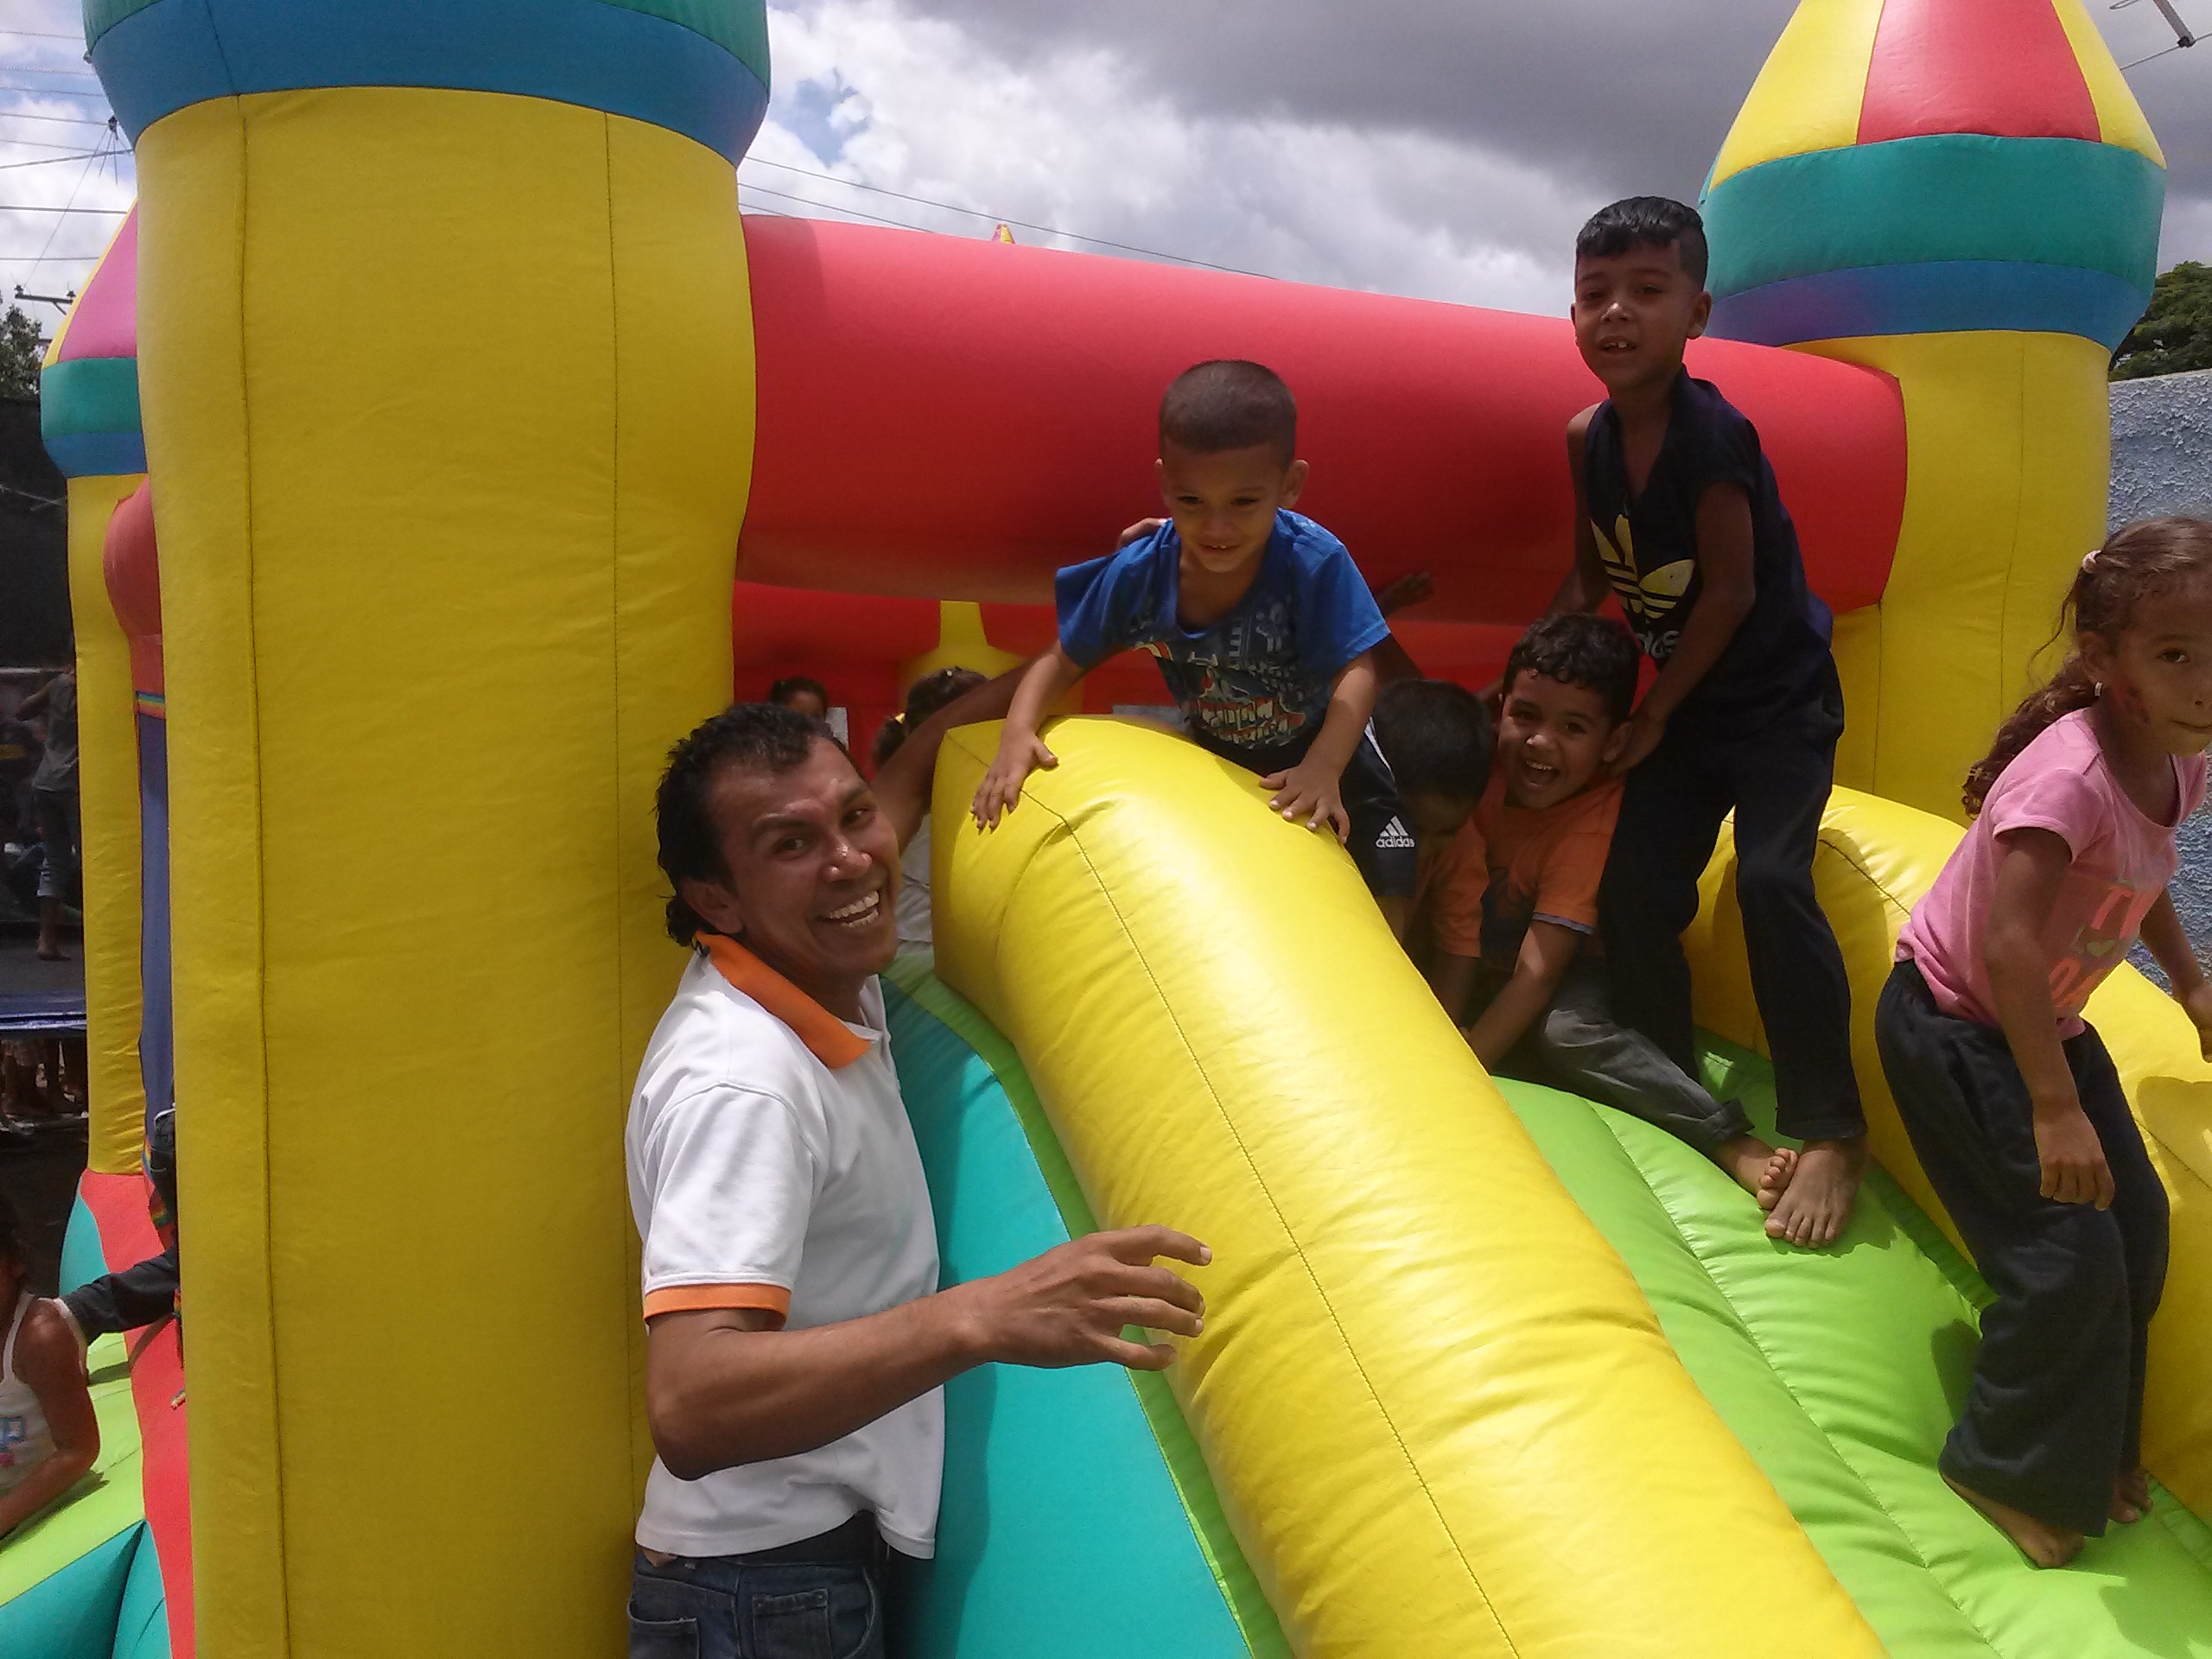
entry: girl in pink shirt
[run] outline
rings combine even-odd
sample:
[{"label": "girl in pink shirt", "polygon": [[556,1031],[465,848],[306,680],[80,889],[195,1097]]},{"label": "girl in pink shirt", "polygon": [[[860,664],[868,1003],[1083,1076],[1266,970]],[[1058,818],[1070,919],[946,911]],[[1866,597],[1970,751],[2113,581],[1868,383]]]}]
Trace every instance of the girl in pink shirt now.
[{"label": "girl in pink shirt", "polygon": [[2177,864],[2173,830],[2203,799],[2212,723],[2212,524],[2169,518],[2130,524],[2083,561],[2067,601],[2076,648],[2051,682],[2021,704],[1965,785],[1972,827],[1905,927],[1875,1019],[1882,1064],[1916,1151],[1996,1298],[1981,1317],[1982,1343],[1963,1413],[1938,1459],[1943,1477],[2042,1567],[2064,1564],[2110,1521],[2139,1520],[2150,1501],[2139,1446],[2144,1356],[2167,1261],[2167,1202],[2105,1047],[2081,1014],[2091,993],[2140,937],[2158,959],[2212,1055],[2212,989],[2194,958],[2165,888]]}]

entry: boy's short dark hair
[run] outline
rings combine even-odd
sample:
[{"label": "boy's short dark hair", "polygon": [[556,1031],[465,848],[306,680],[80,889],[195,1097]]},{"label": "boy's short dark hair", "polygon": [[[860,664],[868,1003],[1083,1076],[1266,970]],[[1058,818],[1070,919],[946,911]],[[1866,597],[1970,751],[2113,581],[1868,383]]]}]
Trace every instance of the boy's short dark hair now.
[{"label": "boy's short dark hair", "polygon": [[878,769],[894,754],[914,729],[972,690],[988,683],[988,677],[977,671],[953,665],[935,671],[916,681],[909,690],[902,715],[886,721],[879,731],[871,753],[872,766]]},{"label": "boy's short dark hair", "polygon": [[810,693],[818,698],[825,708],[830,707],[830,696],[823,683],[810,676],[793,676],[775,680],[769,689],[766,698],[767,703],[786,707],[794,696]]},{"label": "boy's short dark hair", "polygon": [[1643,195],[1618,200],[1593,214],[1576,237],[1576,257],[1614,257],[1637,245],[1678,246],[1682,268],[1701,289],[1706,281],[1709,261],[1708,246],[1701,217],[1694,208],[1669,198]]},{"label": "boy's short dark hair", "polygon": [[1223,359],[1199,363],[1178,376],[1163,395],[1159,415],[1160,442],[1201,454],[1267,445],[1275,448],[1286,467],[1295,458],[1297,413],[1295,401],[1287,384],[1272,370],[1251,361]]},{"label": "boy's short dark hair", "polygon": [[1541,619],[1525,632],[1509,657],[1501,684],[1509,697],[1519,674],[1531,671],[1559,683],[1594,691],[1604,698],[1611,721],[1617,726],[1628,718],[1633,707],[1640,665],[1638,648],[1626,627],[1616,620],[1590,613],[1569,613]]},{"label": "boy's short dark hair", "polygon": [[725,766],[739,766],[779,775],[805,762],[817,741],[842,747],[827,722],[772,702],[736,704],[702,723],[673,747],[656,796],[658,863],[675,891],[665,909],[667,931],[678,944],[690,944],[709,925],[682,899],[681,880],[724,881],[728,875],[710,804],[715,780]]},{"label": "boy's short dark hair", "polygon": [[1488,783],[1491,754],[1491,723],[1480,699],[1465,687],[1447,680],[1400,680],[1389,685],[1378,698],[1372,719],[1375,739],[1402,795],[1430,794],[1458,800],[1479,801]]},{"label": "boy's short dark hair", "polygon": [[27,1249],[17,1216],[12,1203],[4,1192],[0,1192],[0,1259],[10,1260],[21,1267],[27,1263]]},{"label": "boy's short dark hair", "polygon": [[965,667],[953,666],[941,669],[916,681],[908,692],[904,710],[905,723],[910,731],[954,702],[969,691],[986,683],[988,677],[977,671]]}]

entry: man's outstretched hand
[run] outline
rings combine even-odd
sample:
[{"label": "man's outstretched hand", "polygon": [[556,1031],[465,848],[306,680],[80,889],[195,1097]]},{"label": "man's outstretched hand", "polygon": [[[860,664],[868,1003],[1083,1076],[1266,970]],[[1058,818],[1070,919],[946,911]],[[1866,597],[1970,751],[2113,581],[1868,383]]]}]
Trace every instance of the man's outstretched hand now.
[{"label": "man's outstretched hand", "polygon": [[1051,1369],[1109,1361],[1142,1370],[1161,1370],[1176,1357],[1170,1344],[1132,1342],[1121,1334],[1128,1326],[1194,1338],[1203,1330],[1204,1297],[1184,1277],[1154,1263],[1159,1257],[1202,1266],[1211,1261],[1208,1247],[1185,1234],[1158,1225],[1090,1234],[1069,1242],[1002,1274],[967,1283],[945,1294],[967,1299],[980,1352],[990,1360]]}]

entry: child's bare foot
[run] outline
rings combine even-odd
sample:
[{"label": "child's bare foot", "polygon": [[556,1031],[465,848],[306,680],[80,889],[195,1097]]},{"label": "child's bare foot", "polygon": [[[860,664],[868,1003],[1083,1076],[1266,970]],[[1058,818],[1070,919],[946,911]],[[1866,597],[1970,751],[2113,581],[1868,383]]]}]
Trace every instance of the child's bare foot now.
[{"label": "child's bare foot", "polygon": [[2053,1526],[1975,1491],[1945,1473],[1944,1482],[2005,1534],[2035,1566],[2053,1568],[2063,1566],[2078,1554],[2084,1543],[2083,1535]]},{"label": "child's bare foot", "polygon": [[2149,1512],[2151,1506],[2150,1484],[2147,1471],[2139,1466],[2120,1476],[2114,1483],[2113,1494],[2108,1514],[2110,1520],[2129,1525],[2139,1520]]},{"label": "child's bare foot", "polygon": [[1792,1150],[1777,1150],[1756,1135],[1748,1134],[1732,1136],[1714,1149],[1713,1158],[1734,1181],[1756,1198],[1762,1211],[1772,1211],[1788,1183],[1797,1156]]},{"label": "child's bare foot", "polygon": [[1803,1247],[1820,1248],[1831,1243],[1847,1223],[1864,1167],[1866,1154],[1864,1138],[1808,1141],[1802,1148],[1764,1228],[1769,1236]]},{"label": "child's bare foot", "polygon": [[1794,1176],[1797,1166],[1798,1154],[1795,1149],[1782,1148],[1775,1151],[1762,1173],[1755,1194],[1761,1210],[1770,1212],[1777,1205]]}]

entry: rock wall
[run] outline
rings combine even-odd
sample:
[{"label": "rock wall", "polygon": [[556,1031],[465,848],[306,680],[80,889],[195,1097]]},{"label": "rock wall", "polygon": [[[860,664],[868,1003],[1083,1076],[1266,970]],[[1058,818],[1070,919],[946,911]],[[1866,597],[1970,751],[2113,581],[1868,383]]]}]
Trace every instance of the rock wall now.
[{"label": "rock wall", "polygon": [[[2138,518],[2177,512],[2212,518],[2212,370],[2112,384],[2113,462],[2108,521],[2114,527]],[[2212,960],[2212,811],[2197,815],[2178,834],[2183,862],[2172,888],[2177,905],[2200,958]],[[2149,968],[2146,953],[2138,950],[2137,959]]]}]

